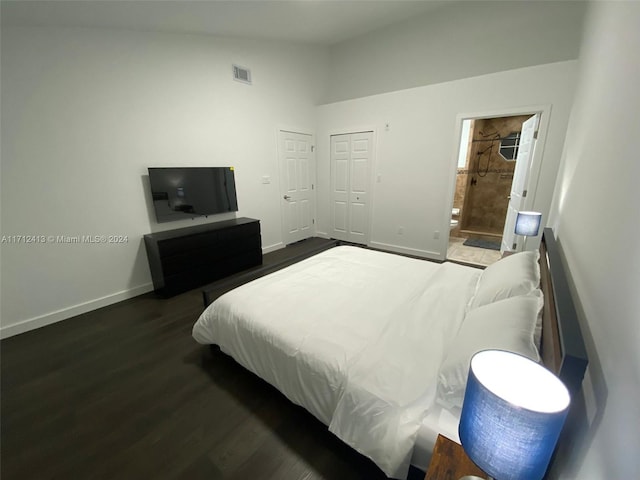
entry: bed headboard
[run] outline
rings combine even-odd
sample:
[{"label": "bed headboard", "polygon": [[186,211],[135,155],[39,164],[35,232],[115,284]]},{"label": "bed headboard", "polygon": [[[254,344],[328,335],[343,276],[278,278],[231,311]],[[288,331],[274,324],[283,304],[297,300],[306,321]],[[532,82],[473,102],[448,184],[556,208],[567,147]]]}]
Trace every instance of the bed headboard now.
[{"label": "bed headboard", "polygon": [[563,381],[572,395],[580,389],[588,361],[585,345],[560,254],[552,228],[544,228],[540,249],[541,287],[545,299],[543,313],[543,321],[541,351],[543,363]]}]

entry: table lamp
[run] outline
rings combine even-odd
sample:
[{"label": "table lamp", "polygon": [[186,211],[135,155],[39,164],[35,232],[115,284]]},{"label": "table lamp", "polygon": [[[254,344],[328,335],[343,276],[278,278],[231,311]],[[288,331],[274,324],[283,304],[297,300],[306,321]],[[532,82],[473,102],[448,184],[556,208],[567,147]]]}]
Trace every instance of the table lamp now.
[{"label": "table lamp", "polygon": [[515,234],[524,236],[524,240],[523,245],[526,244],[526,236],[537,236],[541,222],[541,218],[542,214],[538,212],[528,211],[520,211],[517,215],[515,229]]},{"label": "table lamp", "polygon": [[541,365],[519,354],[498,350],[485,350],[475,354],[471,361],[459,427],[459,436],[465,452],[476,465],[496,480],[541,480],[545,474],[569,408],[570,396],[567,388],[555,375]]}]

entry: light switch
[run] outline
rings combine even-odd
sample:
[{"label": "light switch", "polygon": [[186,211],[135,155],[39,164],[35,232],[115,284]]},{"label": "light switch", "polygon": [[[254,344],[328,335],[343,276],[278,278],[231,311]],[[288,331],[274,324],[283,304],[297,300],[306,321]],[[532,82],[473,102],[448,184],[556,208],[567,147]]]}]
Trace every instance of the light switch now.
[{"label": "light switch", "polygon": [[263,176],[262,177],[262,184],[270,184],[271,182],[271,177],[269,175],[265,175]]}]

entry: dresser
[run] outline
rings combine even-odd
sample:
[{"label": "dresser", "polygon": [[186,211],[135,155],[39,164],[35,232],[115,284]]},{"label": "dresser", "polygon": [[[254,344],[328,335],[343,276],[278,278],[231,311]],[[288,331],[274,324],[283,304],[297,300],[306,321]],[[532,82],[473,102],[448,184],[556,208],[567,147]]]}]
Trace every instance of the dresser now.
[{"label": "dresser", "polygon": [[240,271],[262,264],[262,255],[260,225],[259,220],[244,217],[230,220],[143,235],[155,292],[163,296],[169,297],[215,281]]}]

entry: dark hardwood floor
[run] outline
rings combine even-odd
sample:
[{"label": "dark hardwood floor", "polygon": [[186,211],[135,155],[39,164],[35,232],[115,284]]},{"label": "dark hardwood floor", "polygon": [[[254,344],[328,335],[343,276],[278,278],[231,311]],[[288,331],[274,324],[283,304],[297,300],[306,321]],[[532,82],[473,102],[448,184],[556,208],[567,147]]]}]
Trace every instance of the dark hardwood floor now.
[{"label": "dark hardwood floor", "polygon": [[[363,479],[386,479],[377,467],[333,436],[319,421],[225,355],[195,343],[190,330],[203,308],[201,291],[197,289],[169,299],[160,299],[151,293],[1,341],[1,475],[3,480],[50,479]],[[319,243],[316,238],[307,244],[265,255],[265,266]],[[412,469],[410,479],[422,479],[425,473]]]}]

